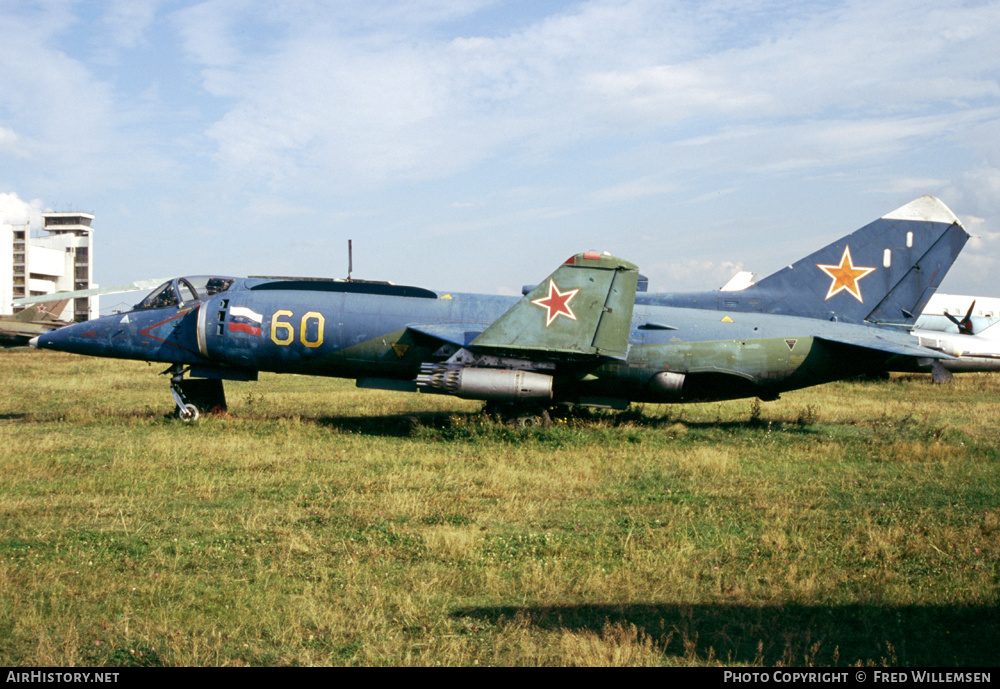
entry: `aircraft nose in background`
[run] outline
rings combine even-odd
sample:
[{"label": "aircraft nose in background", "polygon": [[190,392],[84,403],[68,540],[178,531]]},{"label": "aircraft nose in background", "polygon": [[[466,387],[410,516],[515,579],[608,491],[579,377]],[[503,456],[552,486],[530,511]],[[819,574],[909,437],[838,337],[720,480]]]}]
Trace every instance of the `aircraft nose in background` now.
[{"label": "aircraft nose in background", "polygon": [[37,336],[35,337],[30,339],[29,341],[29,345],[33,348],[38,348],[38,341],[39,337]]}]

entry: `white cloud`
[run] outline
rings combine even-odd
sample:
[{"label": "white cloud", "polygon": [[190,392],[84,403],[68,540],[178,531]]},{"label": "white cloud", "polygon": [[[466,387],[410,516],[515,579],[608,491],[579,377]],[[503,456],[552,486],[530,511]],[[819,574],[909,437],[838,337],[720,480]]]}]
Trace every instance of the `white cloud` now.
[{"label": "white cloud", "polygon": [[130,128],[129,118],[134,103],[120,101],[111,84],[95,77],[90,67],[69,52],[80,47],[78,21],[66,14],[72,5],[65,3],[44,3],[20,14],[7,8],[0,9],[0,23],[4,34],[0,44],[0,118],[0,158],[18,166],[29,160],[30,176],[20,183],[52,193],[82,195],[133,184],[138,174],[161,164],[150,147],[144,145]]},{"label": "white cloud", "polygon": [[947,184],[947,180],[935,178],[903,177],[886,180],[885,184],[880,187],[879,191],[895,195],[913,196],[915,198],[920,195],[928,193],[936,193]]},{"label": "white cloud", "polygon": [[[254,3],[205,2],[176,14],[189,54],[201,66],[206,92],[231,101],[226,113],[208,128],[222,168],[249,181],[343,189],[395,180],[444,177],[497,156],[544,159],[568,145],[599,136],[657,132],[661,141],[673,138],[670,127],[697,122],[714,137],[766,128],[793,144],[785,150],[772,148],[775,169],[803,167],[822,160],[890,154],[901,139],[933,136],[955,125],[953,113],[889,116],[919,108],[960,112],[955,100],[976,101],[999,95],[995,76],[974,63],[998,18],[993,8],[890,3],[845,3],[828,10],[801,10],[765,3],[736,10],[725,2],[693,7],[624,1],[576,4],[508,35],[448,35],[447,22],[471,17],[477,8],[449,2],[394,3],[276,12]],[[259,44],[242,35],[267,35]],[[760,122],[777,116],[780,124]]]},{"label": "white cloud", "polygon": [[158,10],[163,4],[163,0],[112,0],[107,3],[102,21],[106,28],[102,39],[111,43],[118,48],[133,48],[148,41],[146,34],[152,24]]},{"label": "white cloud", "polygon": [[950,184],[945,193],[955,200],[955,205],[961,208],[961,212],[973,216],[977,216],[980,224],[987,222],[1000,220],[1000,169],[986,165],[981,165],[963,173]]},{"label": "white cloud", "polygon": [[177,11],[173,16],[174,21],[178,28],[183,46],[192,56],[196,62],[205,69],[205,87],[210,93],[221,95],[214,82],[210,77],[212,68],[225,67],[238,63],[244,58],[231,33],[231,25],[234,21],[234,11],[238,12],[244,3],[235,4],[213,0],[209,0]]},{"label": "white cloud", "polygon": [[946,291],[993,296],[999,295],[994,279],[1000,262],[1000,169],[986,165],[980,165],[959,175],[941,191],[942,198],[957,214],[971,237],[956,265],[947,278]]},{"label": "white cloud", "polygon": [[668,291],[666,292],[719,289],[728,282],[738,273],[745,270],[742,262],[695,259],[660,262],[648,261],[640,266],[640,271],[649,278],[651,291]]},{"label": "white cloud", "polygon": [[12,158],[26,158],[30,157],[28,152],[24,148],[20,141],[20,137],[11,129],[0,127],[0,157],[4,156],[8,156]]},{"label": "white cloud", "polygon": [[28,221],[32,227],[38,228],[41,224],[41,215],[43,211],[42,201],[36,199],[30,202],[20,199],[17,193],[11,192],[0,192],[0,217],[6,224],[22,224]]},{"label": "white cloud", "polygon": [[663,182],[652,178],[640,178],[598,190],[592,193],[592,198],[601,203],[615,203],[633,200],[649,196],[661,195],[676,190],[676,184]]},{"label": "white cloud", "polygon": [[[959,213],[972,213],[992,232],[1000,215],[991,171],[1000,168],[999,3],[969,3],[962,0],[808,3],[773,0],[650,3],[645,0],[600,0],[548,3],[448,0],[395,1],[113,0],[103,4],[56,2],[0,6],[0,182],[48,199],[99,195],[122,218],[120,236],[128,236],[140,220],[176,234],[170,250],[180,254],[188,237],[233,236],[232,218],[250,219],[242,248],[270,259],[266,217],[311,219],[302,233],[330,234],[310,221],[331,211],[416,235],[545,235],[546,251],[604,233],[657,235],[715,224],[716,257],[775,253],[760,242],[739,243],[758,231],[787,246],[800,240],[781,218],[825,218],[851,204],[826,202],[827,195],[866,195],[874,217],[916,192],[936,192]],[[704,241],[684,247],[684,255],[711,259]],[[450,252],[471,251],[453,241]]]},{"label": "white cloud", "polygon": [[586,76],[586,89],[592,90],[591,99],[619,118],[641,122],[649,126],[662,126],[702,116],[752,114],[774,109],[774,98],[765,91],[752,88],[735,88],[729,76],[699,65],[680,64],[676,65],[656,65],[629,72],[606,72]]},{"label": "white cloud", "polygon": [[985,250],[995,250],[1000,247],[1000,231],[991,231],[989,228],[989,223],[987,219],[977,217],[968,215],[964,215],[961,219],[963,225],[971,236],[968,245],[969,248],[976,252],[981,252]]}]

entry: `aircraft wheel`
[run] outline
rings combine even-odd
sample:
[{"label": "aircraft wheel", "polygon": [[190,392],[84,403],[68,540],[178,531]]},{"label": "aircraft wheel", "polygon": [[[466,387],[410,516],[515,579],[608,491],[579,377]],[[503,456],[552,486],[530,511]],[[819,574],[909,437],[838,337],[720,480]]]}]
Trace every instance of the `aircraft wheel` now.
[{"label": "aircraft wheel", "polygon": [[514,421],[514,425],[521,428],[543,427],[547,427],[551,426],[551,417],[548,411],[543,409],[538,413],[534,413],[515,417]]},{"label": "aircraft wheel", "polygon": [[195,405],[189,403],[184,405],[184,407],[178,409],[178,417],[185,422],[192,422],[197,421],[200,416],[200,413],[198,409]]},{"label": "aircraft wheel", "polygon": [[484,408],[484,412],[498,422],[518,428],[547,427],[551,425],[552,420],[548,409],[535,405],[521,405],[510,403],[487,402]]}]

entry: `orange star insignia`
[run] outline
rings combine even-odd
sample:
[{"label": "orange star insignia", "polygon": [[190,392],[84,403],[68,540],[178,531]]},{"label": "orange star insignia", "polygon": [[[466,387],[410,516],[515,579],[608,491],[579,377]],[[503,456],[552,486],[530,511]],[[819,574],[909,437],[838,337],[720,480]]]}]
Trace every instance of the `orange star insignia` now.
[{"label": "orange star insignia", "polygon": [[573,320],[577,319],[569,304],[570,300],[579,292],[579,288],[562,293],[550,278],[548,296],[530,302],[547,310],[546,329],[556,318],[561,315]]},{"label": "orange star insignia", "polygon": [[849,247],[846,246],[839,265],[833,265],[815,264],[833,280],[825,299],[829,299],[840,291],[845,290],[855,297],[858,301],[863,303],[862,297],[858,283],[860,279],[877,269],[873,267],[854,267]]}]

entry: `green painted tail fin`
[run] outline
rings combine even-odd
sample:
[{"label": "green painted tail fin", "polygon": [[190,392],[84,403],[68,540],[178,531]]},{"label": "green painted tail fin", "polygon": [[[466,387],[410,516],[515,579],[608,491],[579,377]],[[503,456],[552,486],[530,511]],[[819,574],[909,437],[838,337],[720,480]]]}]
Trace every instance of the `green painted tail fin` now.
[{"label": "green painted tail fin", "polygon": [[63,300],[55,301],[51,300],[47,307],[33,304],[26,307],[15,316],[16,321],[27,323],[36,322],[59,322],[59,318],[57,314],[61,313],[70,300]]},{"label": "green painted tail fin", "polygon": [[566,355],[600,356],[623,359],[627,356],[629,335],[638,277],[638,267],[631,263],[605,254],[587,252],[574,255],[478,336],[469,348],[482,348],[523,355],[527,352],[546,358],[559,358]]},{"label": "green painted tail fin", "polygon": [[32,322],[39,316],[41,312],[39,308],[31,306],[24,309],[15,315],[14,319],[19,322],[26,323]]}]

